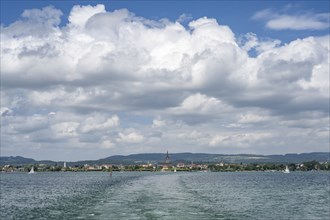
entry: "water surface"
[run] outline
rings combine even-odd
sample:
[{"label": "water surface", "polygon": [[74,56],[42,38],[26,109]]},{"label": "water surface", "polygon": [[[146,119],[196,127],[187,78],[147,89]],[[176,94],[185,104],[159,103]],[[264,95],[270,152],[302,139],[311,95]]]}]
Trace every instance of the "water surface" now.
[{"label": "water surface", "polygon": [[329,172],[293,172],[289,174],[265,172],[207,173],[201,172],[183,173],[135,172],[113,173],[112,177],[103,172],[83,172],[79,173],[63,172],[51,172],[32,175],[25,173],[1,173],[1,198],[0,219],[181,219],[307,219],[330,219],[330,206]]}]

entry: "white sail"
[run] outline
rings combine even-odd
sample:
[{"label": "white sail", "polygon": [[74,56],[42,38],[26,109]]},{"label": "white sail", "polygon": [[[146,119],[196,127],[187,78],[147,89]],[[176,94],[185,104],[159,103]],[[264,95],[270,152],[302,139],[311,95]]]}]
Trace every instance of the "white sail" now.
[{"label": "white sail", "polygon": [[30,174],[35,174],[34,167],[32,167],[29,173]]},{"label": "white sail", "polygon": [[290,173],[288,166],[286,166],[285,171],[284,169],[283,173]]}]

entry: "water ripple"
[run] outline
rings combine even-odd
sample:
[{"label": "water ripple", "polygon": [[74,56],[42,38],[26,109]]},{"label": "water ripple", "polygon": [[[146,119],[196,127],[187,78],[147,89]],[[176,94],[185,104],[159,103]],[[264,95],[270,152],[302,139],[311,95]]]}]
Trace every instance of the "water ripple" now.
[{"label": "water ripple", "polygon": [[330,213],[328,206],[330,202],[329,193],[329,172],[295,172],[288,175],[280,173],[247,172],[239,173],[152,173],[136,172],[114,173],[111,178],[105,173],[98,172],[76,173],[39,173],[35,175],[29,175],[22,173],[1,174],[1,198],[0,219],[153,219],[289,219],[329,219]]}]

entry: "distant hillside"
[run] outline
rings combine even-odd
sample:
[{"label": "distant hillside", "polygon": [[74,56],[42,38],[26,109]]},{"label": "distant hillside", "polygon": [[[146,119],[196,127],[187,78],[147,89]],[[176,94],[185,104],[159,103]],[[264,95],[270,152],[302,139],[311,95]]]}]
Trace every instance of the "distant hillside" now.
[{"label": "distant hillside", "polygon": [[6,165],[8,164],[13,165],[17,165],[32,164],[38,162],[34,160],[35,159],[20,157],[22,156],[10,156],[8,157],[0,157],[0,165]]},{"label": "distant hillside", "polygon": [[[170,154],[170,160],[175,163],[179,162],[192,163],[190,162],[199,163],[204,163],[209,162],[213,163],[217,162],[234,163],[298,163],[315,160],[320,162],[324,162],[329,161],[329,153],[325,152],[315,152],[313,153],[290,154],[280,155],[265,155],[243,154],[235,154],[231,155],[217,154],[195,153],[180,153]],[[94,164],[129,164],[156,163],[162,163],[165,158],[165,154],[161,153],[150,153],[146,154],[134,154],[126,156],[116,155],[97,160],[89,160],[73,162],[67,162],[67,164],[71,166],[75,165]],[[15,165],[19,165],[40,163],[53,165],[56,164],[61,164],[64,162],[48,161],[45,160],[41,161],[37,161],[33,159],[21,157],[17,156],[18,157],[0,157],[0,165],[4,165],[8,164]]]},{"label": "distant hillside", "polygon": [[296,163],[310,161],[315,160],[320,162],[324,162],[329,161],[330,153],[322,152],[315,152],[311,153],[307,153],[295,154],[275,155],[270,155],[271,160],[275,162],[288,162]]},{"label": "distant hillside", "polygon": [[[144,163],[148,162],[159,163],[163,162],[165,158],[165,154],[163,153],[150,153],[148,154],[134,154],[126,156],[119,156],[121,155],[112,156],[102,159],[98,160],[98,162],[103,163],[109,162],[116,163]],[[215,154],[192,153],[176,153],[174,154],[170,154],[170,160],[173,161],[189,161],[189,162],[193,161],[197,162],[198,161],[214,161],[215,155]]]},{"label": "distant hillside", "polygon": [[[297,163],[315,160],[320,162],[324,162],[329,160],[329,153],[323,152],[319,152],[315,153],[290,154],[280,155],[266,155],[240,154],[227,155],[221,154],[192,153],[180,153],[170,154],[171,161],[176,162],[184,162],[188,163],[193,162],[215,162],[238,163]],[[107,163],[112,163],[116,164],[120,163],[124,164],[141,163],[151,162],[152,163],[162,163],[165,158],[165,154],[157,153],[151,154],[136,154],[125,156],[112,156],[102,159],[94,161],[98,164]]]}]

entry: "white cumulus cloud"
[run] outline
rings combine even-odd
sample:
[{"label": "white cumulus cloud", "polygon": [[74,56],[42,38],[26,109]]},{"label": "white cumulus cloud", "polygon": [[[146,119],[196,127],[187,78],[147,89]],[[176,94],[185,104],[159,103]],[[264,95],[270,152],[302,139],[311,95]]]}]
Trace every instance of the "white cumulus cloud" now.
[{"label": "white cumulus cloud", "polygon": [[287,30],[285,29],[294,30],[323,30],[329,28],[329,19],[330,13],[316,13],[308,12],[310,13],[303,12],[296,14],[277,13],[269,9],[265,9],[257,12],[254,14],[253,19],[264,20],[266,21],[266,27],[270,29],[277,30]]},{"label": "white cumulus cloud", "polygon": [[[327,134],[317,126],[324,126],[329,118],[329,35],[304,37],[284,44],[279,39],[261,38],[256,34],[248,33],[241,38],[237,37],[231,28],[213,18],[203,17],[195,19],[181,17],[176,22],[167,19],[153,20],[137,16],[126,9],[107,11],[102,4],[92,6],[75,5],[68,16],[68,23],[61,25],[62,11],[50,6],[40,9],[25,10],[20,19],[7,26],[1,25],[1,144],[3,152],[8,153],[38,146],[43,154],[49,149],[72,149],[72,156],[88,156],[93,150],[98,149],[96,155],[100,156],[108,149],[117,154],[150,151],[156,152],[164,151],[164,144],[172,151],[216,152],[238,152],[235,147],[245,148],[247,152],[259,151],[265,153],[299,151],[298,145],[304,150],[315,151],[328,149]],[[323,14],[312,14],[292,15],[265,10],[255,14],[254,19],[263,19],[274,29],[287,29],[286,24],[297,30],[326,29],[328,22]],[[86,153],[76,150],[84,148]],[[185,26],[179,22],[189,22]],[[299,24],[302,18],[306,23]],[[249,55],[255,49],[255,55]]]}]

